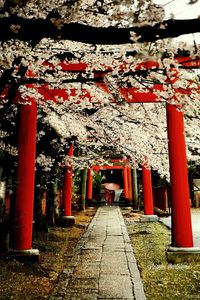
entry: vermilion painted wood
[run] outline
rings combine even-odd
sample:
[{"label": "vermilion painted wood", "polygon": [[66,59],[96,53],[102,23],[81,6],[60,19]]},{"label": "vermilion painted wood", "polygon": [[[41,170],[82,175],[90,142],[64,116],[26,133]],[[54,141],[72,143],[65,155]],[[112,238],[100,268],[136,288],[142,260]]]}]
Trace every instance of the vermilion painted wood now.
[{"label": "vermilion painted wood", "polygon": [[87,187],[87,200],[90,200],[88,201],[92,200],[93,194],[93,181],[92,168],[89,168],[88,171]]},{"label": "vermilion painted wood", "polygon": [[144,215],[154,215],[153,197],[152,187],[151,170],[145,163],[142,167],[142,176],[143,194],[144,211]]},{"label": "vermilion painted wood", "polygon": [[[142,103],[154,102],[158,102],[163,101],[162,98],[158,98],[156,94],[152,91],[163,91],[163,84],[154,84],[148,92],[141,92],[140,90],[133,87],[131,88],[119,88],[118,90],[127,102],[131,103],[144,102]],[[58,102],[56,98],[57,96],[63,99],[63,101],[67,101],[70,96],[76,96],[78,90],[75,88],[70,89],[70,95],[67,93],[66,89],[53,89],[48,86],[48,84],[42,84],[38,87],[37,85],[31,84],[27,84],[27,87],[35,88],[44,97],[44,101],[51,100],[55,102]],[[60,62],[59,66],[61,67],[63,71],[70,72],[81,72],[85,71],[87,67],[87,63],[74,63]],[[191,59],[190,57],[176,57],[176,61],[182,66],[189,69],[196,68],[200,68],[200,58]],[[159,64],[155,61],[148,61],[146,62],[138,63],[136,70],[148,70],[152,69],[159,68]],[[104,66],[105,71],[99,71],[94,69],[91,73],[94,73],[95,78],[100,77],[98,78],[104,77],[107,72],[112,72],[112,67],[108,66]],[[82,94],[77,101],[77,104],[86,98],[91,102],[91,97],[90,92],[83,88],[82,90]],[[109,87],[103,82],[95,83],[95,85],[98,86],[107,93],[111,93]],[[181,89],[174,89],[175,92],[182,93],[190,94],[191,90],[190,88],[185,90]],[[28,70],[26,76],[28,77],[37,78],[37,75],[32,72],[33,71]],[[48,66],[53,69],[56,66],[48,62],[44,62],[43,64]],[[7,94],[8,88],[6,87],[1,96],[1,98]],[[126,66],[127,69],[127,64],[123,63],[122,63],[121,68],[122,72]],[[200,94],[200,89],[198,91]]]},{"label": "vermilion painted wood", "polygon": [[[63,197],[63,216],[72,216],[72,192],[73,178],[73,174],[72,165],[70,165],[64,167],[64,178]],[[74,145],[72,144],[68,152],[68,156],[73,156],[74,150]]]},{"label": "vermilion painted wood", "polygon": [[[140,92],[140,90],[136,88],[119,88],[118,92],[124,97],[124,100],[128,103],[138,103],[138,102],[142,103],[161,102],[165,101],[165,99],[161,97],[159,98],[156,94],[151,91],[147,92]],[[57,97],[61,98],[64,101],[68,101],[69,97],[76,97],[77,93],[77,89],[70,89],[70,93],[69,95],[65,89],[52,89],[46,84],[44,85],[39,86],[41,87],[36,87],[37,91],[44,97],[43,100],[46,101],[52,100],[56,103],[58,103]],[[80,97],[78,98],[80,99],[75,102],[78,104],[86,99],[91,102],[92,98],[90,94],[86,89],[82,89],[82,94],[78,96]],[[191,89],[188,88],[187,90],[180,89],[176,88],[175,90],[174,88],[174,93],[187,94],[188,96],[191,92]],[[154,84],[151,89],[156,92],[156,91],[159,92],[163,91],[163,85],[159,84]],[[110,94],[110,92],[108,88],[105,84],[101,83],[94,83],[98,86],[103,89],[106,93]],[[109,101],[115,103],[116,102],[114,99]],[[198,91],[200,94],[200,87]],[[94,98],[93,101],[94,103]]]},{"label": "vermilion painted wood", "polygon": [[[175,59],[180,65],[186,68],[199,68],[200,66],[200,57],[192,58],[188,56],[176,56]],[[59,64],[62,68],[63,71],[85,71],[88,65],[85,63],[80,63],[82,62],[76,63],[69,63],[64,61]],[[150,61],[142,62],[137,64],[136,70],[140,70],[151,69],[159,68],[159,64],[157,61],[153,61],[149,60]],[[113,70],[112,66],[108,66],[104,65],[104,72],[112,71]],[[42,63],[48,65],[53,69],[56,67],[54,65],[48,62],[47,62]],[[126,66],[126,70],[127,68],[127,63],[123,63],[122,62],[121,67],[122,72]],[[99,70],[94,68],[93,72],[102,73],[102,69],[100,72]]]},{"label": "vermilion painted wood", "polygon": [[[131,103],[143,102],[144,103],[165,101],[158,97],[153,91],[163,91],[163,84],[154,84],[148,92],[142,92],[138,89],[133,87],[131,88],[119,88],[118,90],[124,98],[125,101]],[[33,84],[27,84],[27,88],[29,85],[31,88],[35,87],[38,91],[44,97],[44,101],[52,100],[57,103],[56,97],[60,97],[65,101],[69,100],[69,96],[75,97],[77,94],[77,89],[75,88],[70,89],[70,92],[67,92],[66,89],[54,89],[49,87],[48,84],[41,84],[39,87]],[[63,71],[70,72],[81,72],[85,71],[87,67],[87,63],[74,63],[60,62],[59,66],[61,67]],[[189,57],[176,57],[176,61],[182,66],[189,69],[196,68],[200,68],[200,58],[192,59]],[[159,68],[158,62],[154,61],[148,61],[146,62],[138,63],[136,70],[148,70],[152,69]],[[103,78],[109,71],[112,72],[112,67],[108,66],[104,66],[105,71],[99,71],[94,69],[91,73],[93,73],[95,78]],[[82,100],[86,98],[91,102],[91,97],[90,92],[83,88],[82,90],[82,94],[77,101],[77,105]],[[110,92],[108,85],[103,82],[96,83],[94,84],[109,94]],[[190,94],[191,90],[190,88],[186,89],[187,90],[177,88],[173,90],[178,93]],[[26,75],[33,78],[37,77],[32,71],[28,70]],[[43,64],[48,66],[54,70],[55,66],[48,62],[44,62]],[[122,72],[125,67],[127,68],[127,64],[123,63],[121,66]],[[6,88],[2,95],[6,93]]]},{"label": "vermilion painted wood", "polygon": [[170,178],[171,186],[171,191],[172,219],[172,233],[173,241],[172,239],[173,246],[178,247],[193,247],[193,240],[191,220],[190,203],[189,189],[188,176],[187,163],[185,142],[184,127],[184,118],[183,113],[177,110],[176,106],[167,103],[167,128],[169,143],[168,147],[169,151]]},{"label": "vermilion painted wood", "polygon": [[74,152],[74,144],[71,144],[70,148],[67,155],[69,156],[73,156]]},{"label": "vermilion painted wood", "polygon": [[[136,88],[119,88],[118,92],[123,96],[125,101],[129,103],[138,103],[138,102],[142,103],[161,102],[165,101],[165,99],[161,97],[159,98],[156,94],[151,91],[147,92],[140,92],[140,90]],[[61,98],[64,101],[68,101],[69,97],[76,97],[77,93],[77,89],[71,89],[69,95],[65,89],[52,89],[46,84],[44,85],[39,86],[41,87],[36,87],[36,88],[40,94],[44,97],[43,100],[46,101],[52,100],[56,103],[58,103],[57,97]],[[92,98],[90,94],[86,89],[82,89],[82,94],[78,96],[80,97],[78,98],[80,99],[75,102],[78,104],[86,99],[91,102]],[[179,89],[174,89],[175,94],[176,93],[185,94],[190,94],[192,90],[188,88],[187,90]],[[160,84],[156,84],[152,86],[152,90],[159,92],[163,91],[163,85]],[[101,88],[107,93],[110,94],[110,92],[108,88],[105,84],[101,83],[94,83],[97,85]],[[113,102],[117,102],[114,99],[109,101]],[[200,94],[200,89],[198,91]],[[93,101],[94,103],[94,98]]]},{"label": "vermilion painted wood", "polygon": [[127,170],[128,182],[128,186],[129,198],[130,204],[132,203],[133,199],[133,191],[132,180],[131,167],[129,166],[127,166]]},{"label": "vermilion painted wood", "polygon": [[35,101],[31,101],[31,105],[22,105],[20,108],[20,119],[19,123],[18,146],[18,160],[17,179],[16,196],[16,200],[14,216],[14,250],[27,250],[32,248],[32,236],[33,216],[34,194],[35,167],[36,147],[36,131],[37,109]]},{"label": "vermilion painted wood", "polygon": [[108,170],[106,169],[110,170],[117,169],[122,169],[125,167],[122,165],[108,166],[102,165],[104,166],[92,166],[92,168],[93,170],[98,172],[100,170]]},{"label": "vermilion painted wood", "polygon": [[124,166],[123,171],[123,175],[124,189],[124,198],[129,200],[129,192],[128,179],[127,166]]}]

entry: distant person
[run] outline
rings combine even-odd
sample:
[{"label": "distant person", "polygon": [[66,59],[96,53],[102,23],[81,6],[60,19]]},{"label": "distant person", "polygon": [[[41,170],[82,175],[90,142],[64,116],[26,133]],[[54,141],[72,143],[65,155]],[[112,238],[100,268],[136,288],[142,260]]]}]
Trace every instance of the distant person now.
[{"label": "distant person", "polygon": [[109,190],[105,188],[104,192],[104,196],[103,196],[105,200],[107,205],[111,206],[114,198],[114,194],[115,194],[113,190]]}]

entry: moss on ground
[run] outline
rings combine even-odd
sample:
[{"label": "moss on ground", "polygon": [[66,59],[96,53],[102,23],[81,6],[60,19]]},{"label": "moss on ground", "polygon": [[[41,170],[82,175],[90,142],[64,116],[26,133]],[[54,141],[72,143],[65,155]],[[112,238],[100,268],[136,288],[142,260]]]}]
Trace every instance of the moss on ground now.
[{"label": "moss on ground", "polygon": [[23,300],[39,300],[48,299],[49,294],[52,290],[57,282],[59,276],[66,264],[72,257],[74,248],[78,240],[84,233],[96,210],[94,209],[89,209],[84,212],[80,212],[75,215],[76,219],[76,223],[74,227],[70,228],[64,228],[58,227],[50,228],[48,232],[38,232],[34,234],[34,240],[33,247],[40,250],[40,263],[22,263],[15,260],[4,259],[0,259],[0,300],[8,300],[12,299],[17,300],[25,299]]},{"label": "moss on ground", "polygon": [[146,297],[147,295],[147,300],[196,300],[200,299],[200,263],[193,263],[175,264],[173,265],[168,263],[166,259],[166,248],[170,243],[170,232],[162,223],[141,223],[136,221],[135,223],[129,222],[127,224],[130,237],[144,286]]}]

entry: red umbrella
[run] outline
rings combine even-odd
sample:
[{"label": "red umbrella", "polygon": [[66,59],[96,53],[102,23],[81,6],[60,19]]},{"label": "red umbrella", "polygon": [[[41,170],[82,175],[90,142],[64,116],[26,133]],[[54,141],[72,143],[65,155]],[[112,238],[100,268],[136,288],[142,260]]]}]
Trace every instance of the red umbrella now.
[{"label": "red umbrella", "polygon": [[115,183],[103,183],[105,184],[101,184],[108,190],[118,190],[120,187],[121,186]]}]

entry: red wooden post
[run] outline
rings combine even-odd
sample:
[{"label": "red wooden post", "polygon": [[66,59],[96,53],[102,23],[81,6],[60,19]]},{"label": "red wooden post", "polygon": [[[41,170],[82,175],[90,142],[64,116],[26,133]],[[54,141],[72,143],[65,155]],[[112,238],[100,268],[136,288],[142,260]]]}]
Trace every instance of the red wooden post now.
[{"label": "red wooden post", "polygon": [[91,203],[93,195],[93,176],[92,172],[93,172],[92,168],[90,168],[88,169],[88,173],[87,188],[87,199],[89,202],[90,203]]},{"label": "red wooden post", "polygon": [[[63,208],[62,221],[67,225],[73,225],[75,219],[73,215],[72,217],[72,191],[73,179],[72,181],[73,173],[72,166],[71,164],[67,166],[65,166],[64,171],[64,178],[63,197],[63,204],[62,202]],[[72,156],[74,151],[74,146],[73,143],[70,147],[68,154],[68,156]]]},{"label": "red wooden post", "polygon": [[131,167],[129,166],[127,166],[128,183],[129,199],[131,205],[132,205],[133,197],[132,180]]},{"label": "red wooden post", "polygon": [[126,200],[129,199],[129,193],[128,188],[129,190],[128,183],[128,179],[127,166],[124,166],[123,170],[123,174],[124,188],[124,197]]},{"label": "red wooden post", "polygon": [[152,184],[151,174],[151,170],[147,164],[143,164],[142,169],[142,175],[143,193],[144,213],[144,215],[154,215],[153,199]]},{"label": "red wooden post", "polygon": [[186,151],[184,131],[184,118],[183,113],[177,110],[176,106],[167,103],[166,110],[167,108],[167,124],[169,156],[171,187],[172,218],[172,246],[177,247],[193,247],[193,239],[190,208],[189,192],[188,175],[187,164]]},{"label": "red wooden post", "polygon": [[32,239],[33,217],[34,195],[35,166],[36,146],[36,129],[37,113],[37,109],[35,101],[31,101],[31,105],[21,105],[20,110],[19,130],[18,143],[18,163],[17,176],[16,199],[14,217],[13,240],[13,246],[14,250],[24,251],[32,249]]}]

